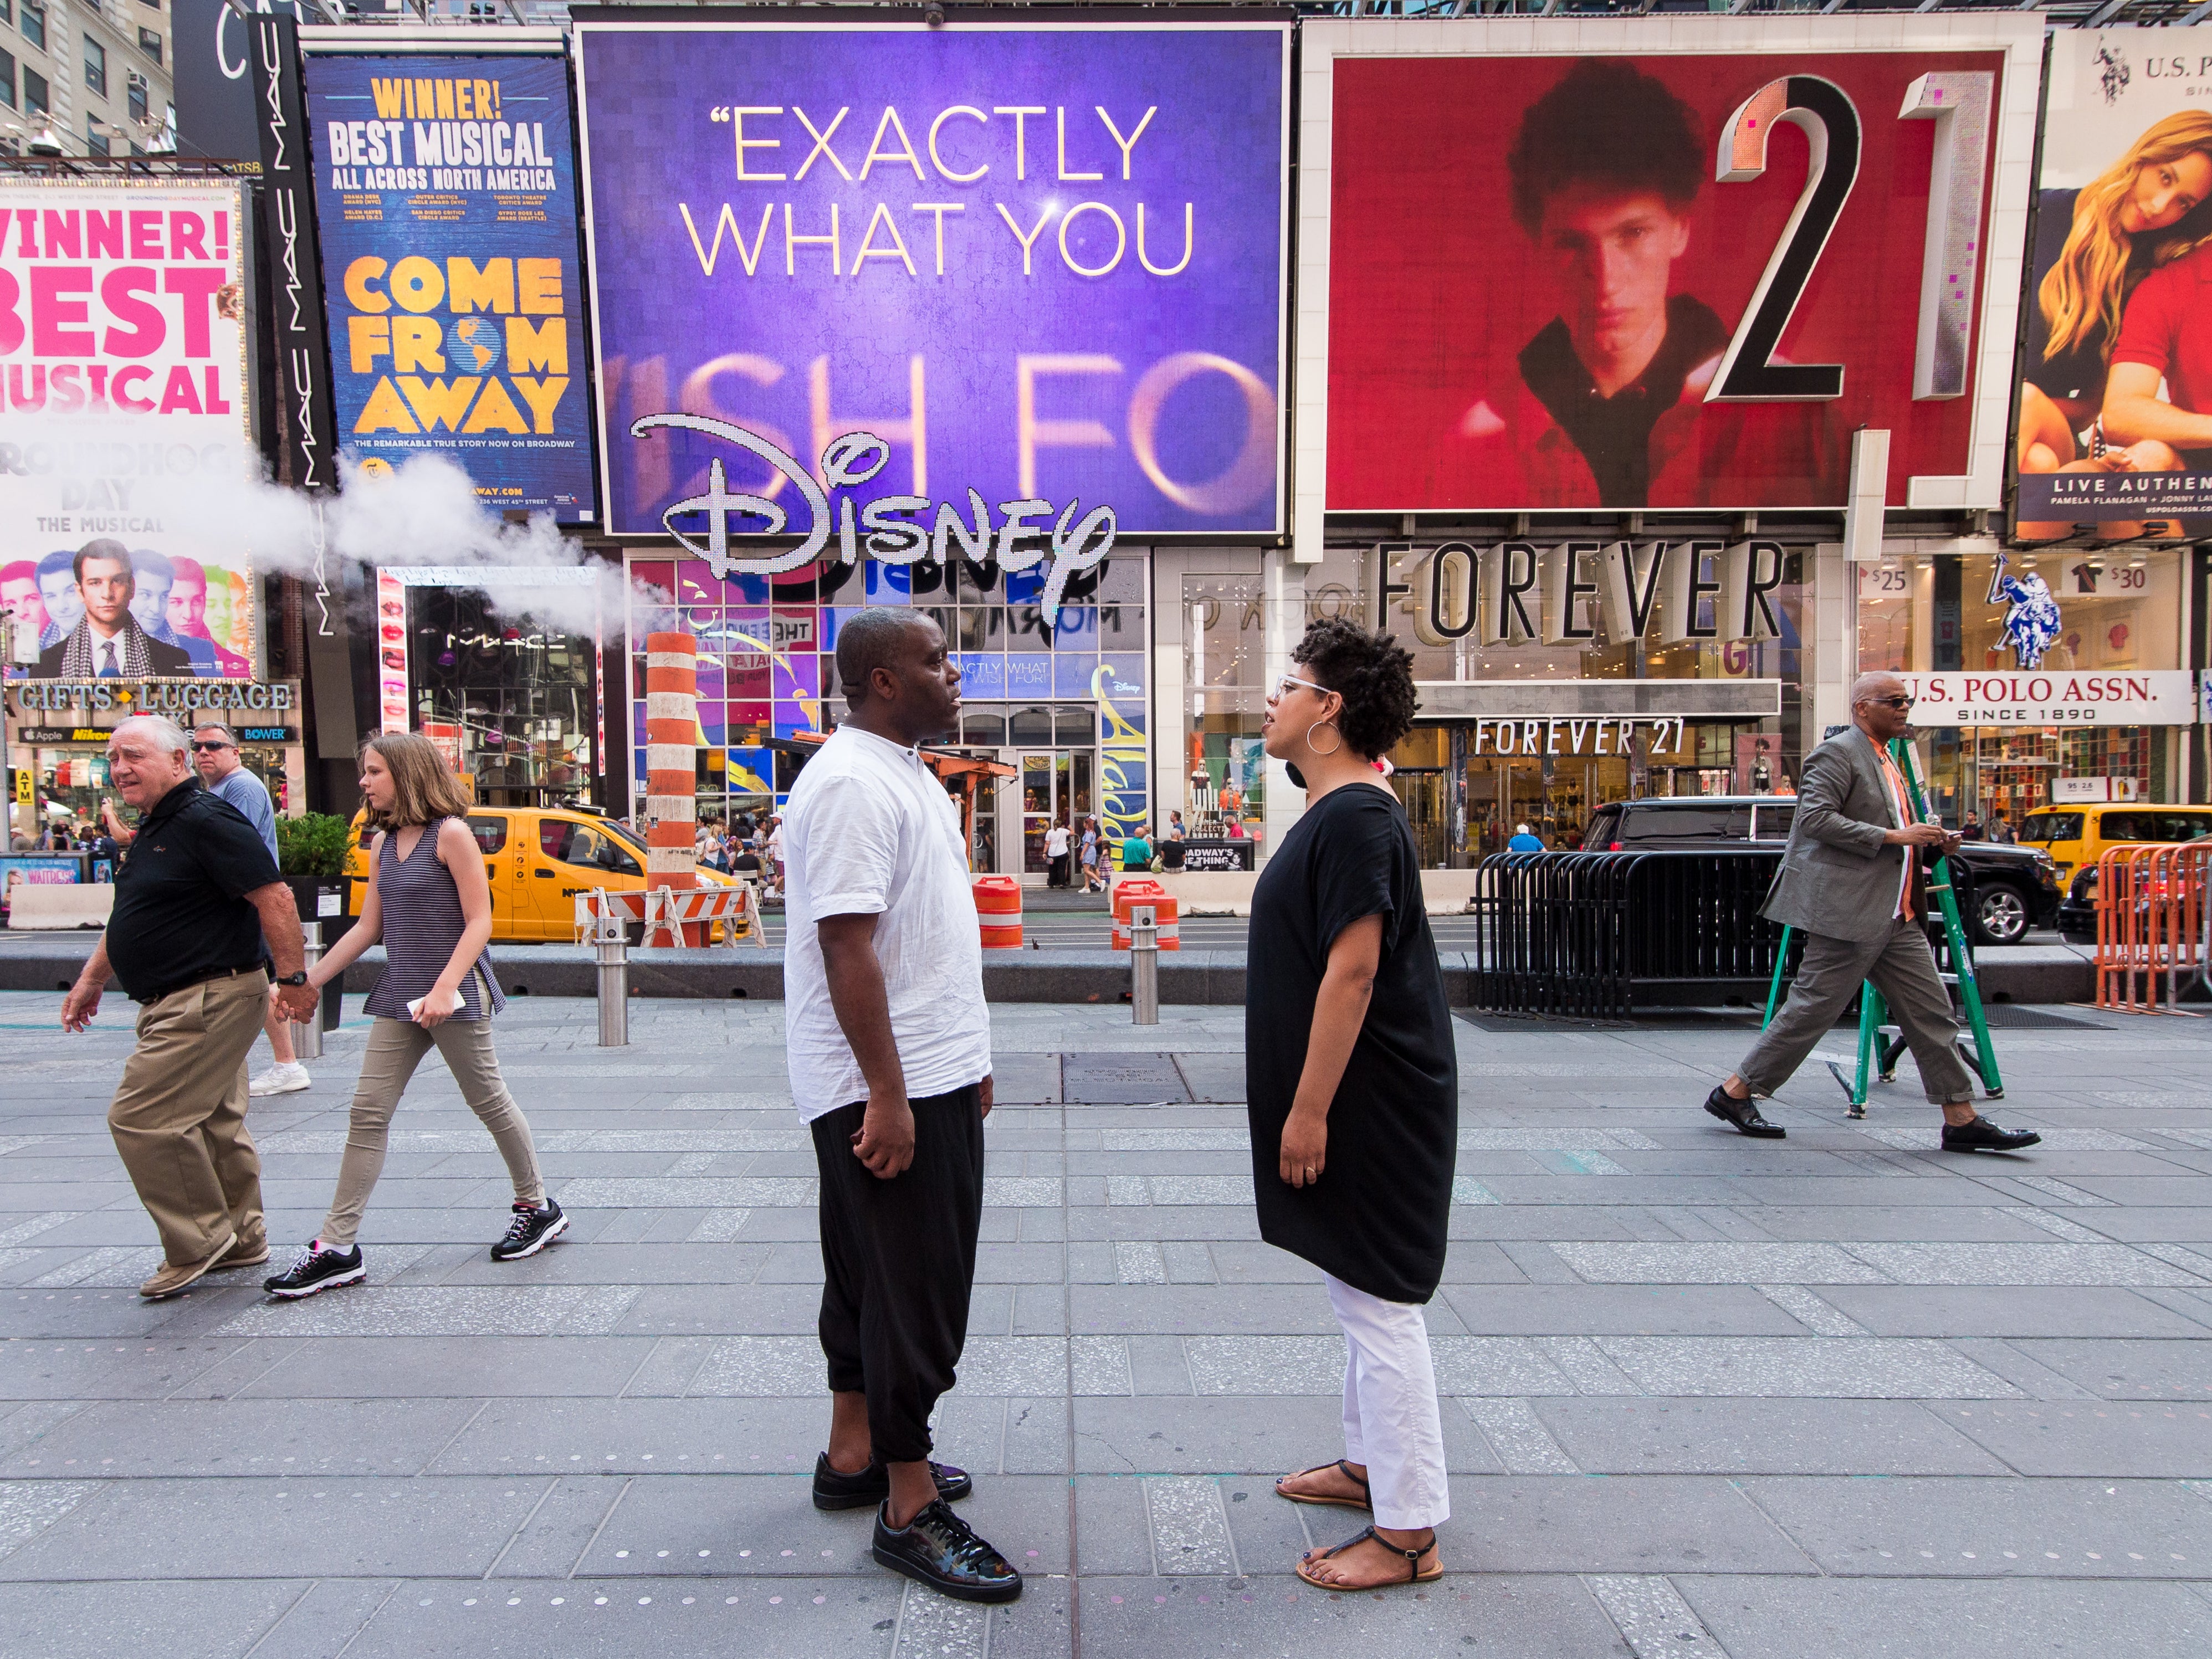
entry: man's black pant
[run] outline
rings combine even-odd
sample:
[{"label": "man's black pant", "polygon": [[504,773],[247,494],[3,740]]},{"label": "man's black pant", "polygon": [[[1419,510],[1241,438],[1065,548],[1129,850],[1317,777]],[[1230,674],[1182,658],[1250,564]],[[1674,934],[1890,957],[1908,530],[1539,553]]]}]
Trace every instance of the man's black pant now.
[{"label": "man's black pant", "polygon": [[939,1397],[951,1388],[966,1334],[981,1209],[984,1147],[980,1086],[910,1101],[915,1131],[914,1162],[889,1182],[875,1177],[853,1152],[852,1137],[861,1128],[866,1103],[849,1104],[814,1120],[811,1126],[820,1176],[818,1213],[825,1281],[818,1327],[831,1391],[866,1393],[874,1458],[882,1462],[922,1461],[933,1448],[927,1421]]}]

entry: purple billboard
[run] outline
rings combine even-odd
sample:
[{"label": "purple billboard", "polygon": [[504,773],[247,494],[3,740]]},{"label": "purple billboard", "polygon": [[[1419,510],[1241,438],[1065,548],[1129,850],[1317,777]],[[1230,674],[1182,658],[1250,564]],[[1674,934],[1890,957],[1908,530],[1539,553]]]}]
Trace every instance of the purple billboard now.
[{"label": "purple billboard", "polygon": [[[828,557],[1024,560],[1026,550],[1070,550],[1102,507],[1109,533],[1275,533],[1282,528],[1288,23],[911,25],[586,21],[575,25],[608,524],[617,534],[673,534],[719,563],[728,535],[836,536]],[[854,431],[878,441],[837,448]]]}]

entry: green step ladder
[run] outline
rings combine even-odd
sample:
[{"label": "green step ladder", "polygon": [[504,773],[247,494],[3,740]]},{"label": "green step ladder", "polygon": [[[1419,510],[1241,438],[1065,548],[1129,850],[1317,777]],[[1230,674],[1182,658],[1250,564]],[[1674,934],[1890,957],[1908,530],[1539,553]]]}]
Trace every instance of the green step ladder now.
[{"label": "green step ladder", "polygon": [[[1979,1079],[1990,1099],[2003,1098],[2002,1082],[1979,990],[1972,950],[1959,915],[1948,857],[1937,859],[1928,889],[1936,895],[1943,920],[1955,981],[1974,1040],[1972,1051],[1961,1043],[1960,1055]],[[1835,1060],[1825,1062],[1849,1098],[1848,1116],[1863,1119],[1871,1080],[1894,1081],[1896,1061],[1907,1046],[1901,1032],[1891,1042],[1882,1036],[1888,1021],[1886,1002],[1870,981],[1862,986],[1855,1076],[1848,1079]],[[1907,741],[1893,738],[1888,746],[1904,776],[1915,822],[1927,822],[1925,799],[1916,755]],[[1781,998],[1792,929],[1785,924],[1762,1022],[1762,1030],[1771,1023]]]}]

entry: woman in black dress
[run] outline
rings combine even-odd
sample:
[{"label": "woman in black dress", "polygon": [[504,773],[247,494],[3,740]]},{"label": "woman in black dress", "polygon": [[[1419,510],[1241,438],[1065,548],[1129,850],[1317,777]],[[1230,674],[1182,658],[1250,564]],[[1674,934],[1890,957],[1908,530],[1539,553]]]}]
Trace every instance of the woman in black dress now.
[{"label": "woman in black dress", "polygon": [[1411,656],[1391,638],[1334,617],[1312,623],[1270,697],[1262,737],[1267,755],[1291,763],[1308,793],[1308,808],[1271,856],[1254,895],[1247,980],[1247,1077],[1257,1209],[1262,1238],[1321,1267],[1348,1346],[1344,1402],[1345,1456],[1278,1481],[1285,1499],[1370,1511],[1373,1524],[1343,1545],[1304,1555],[1295,1571],[1310,1584],[1338,1590],[1424,1581],[1442,1574],[1434,1528],[1449,1513],[1439,1414],[1422,1305],[1435,1293],[1444,1261],[1456,1138],[1456,1062],[1438,959],[1423,907],[1417,851],[1405,813],[1374,763],[1410,730],[1416,706]]}]

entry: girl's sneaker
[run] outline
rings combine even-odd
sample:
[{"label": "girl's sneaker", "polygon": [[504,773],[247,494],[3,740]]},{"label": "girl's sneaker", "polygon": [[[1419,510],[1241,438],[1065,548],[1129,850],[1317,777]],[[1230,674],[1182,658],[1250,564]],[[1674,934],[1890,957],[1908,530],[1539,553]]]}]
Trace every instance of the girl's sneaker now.
[{"label": "girl's sneaker", "polygon": [[263,1288],[269,1295],[282,1299],[297,1299],[333,1288],[361,1282],[365,1277],[365,1261],[358,1245],[343,1252],[331,1249],[319,1240],[312,1241],[289,1271],[264,1280]]},{"label": "girl's sneaker", "polygon": [[505,1237],[489,1249],[491,1260],[501,1261],[518,1260],[535,1254],[565,1231],[569,1222],[556,1201],[548,1197],[541,1207],[518,1201],[513,1205],[513,1218]]}]

